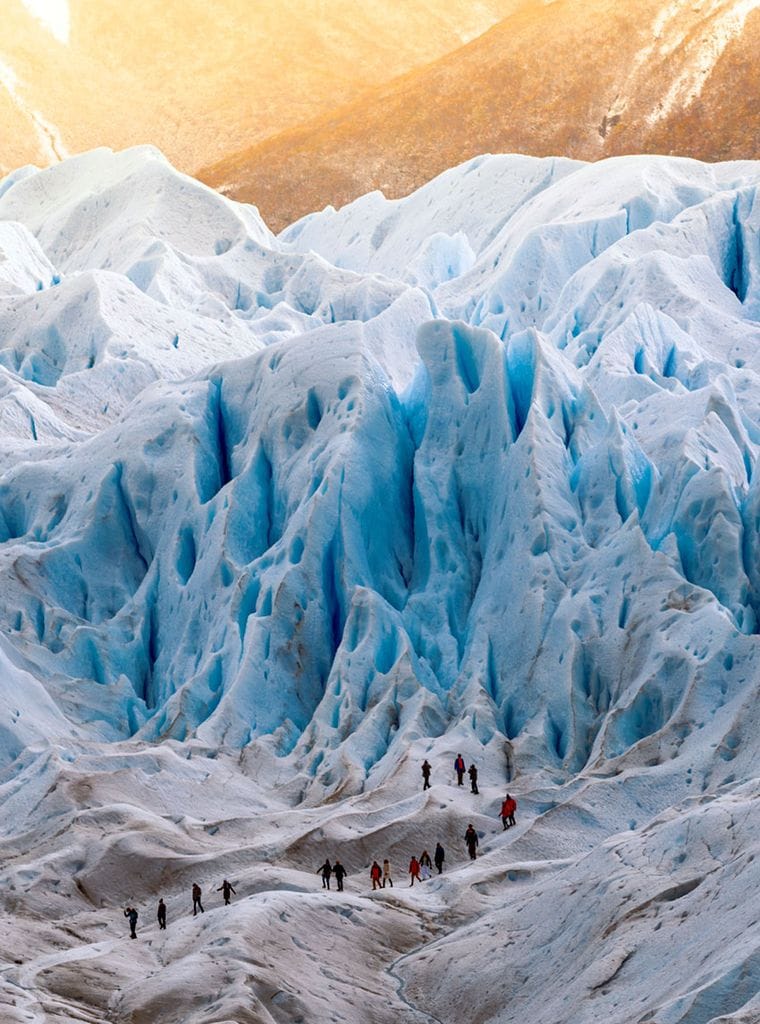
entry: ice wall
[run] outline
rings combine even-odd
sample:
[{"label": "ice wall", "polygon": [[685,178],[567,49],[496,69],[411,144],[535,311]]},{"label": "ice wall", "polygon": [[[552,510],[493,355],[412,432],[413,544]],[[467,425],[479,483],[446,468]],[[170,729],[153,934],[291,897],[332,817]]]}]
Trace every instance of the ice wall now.
[{"label": "ice wall", "polygon": [[757,690],[760,498],[754,473],[760,438],[760,216],[758,163],[708,165],[668,158],[623,158],[595,164],[489,156],[458,167],[402,201],[376,195],[306,218],[275,239],[255,214],[176,174],[154,150],[102,151],[0,184],[0,629],[20,665],[41,681],[59,714],[96,735],[189,738],[239,747],[262,735],[323,787],[358,786],[393,762],[395,746],[421,736],[468,735],[495,751],[508,739],[522,764],[542,765],[560,777],[636,761],[645,765],[700,750],[706,724],[721,756],[703,770],[728,773],[754,754],[745,713]]}]

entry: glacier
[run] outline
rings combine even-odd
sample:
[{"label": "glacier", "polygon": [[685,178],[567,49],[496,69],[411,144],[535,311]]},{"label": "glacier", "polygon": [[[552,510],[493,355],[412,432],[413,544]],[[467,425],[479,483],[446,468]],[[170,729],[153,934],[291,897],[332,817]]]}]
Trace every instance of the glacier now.
[{"label": "glacier", "polygon": [[[471,1007],[475,1021],[743,1024],[760,1019],[760,933],[749,895],[757,887],[760,611],[760,200],[760,162],[705,164],[673,157],[621,157],[594,164],[510,155],[477,157],[397,201],[376,193],[311,215],[273,236],[254,208],[234,203],[175,171],[154,148],[94,151],[43,171],[25,167],[0,183],[0,672],[4,877],[35,970],[8,959],[0,1000],[9,1019],[135,1021],[453,1021]],[[234,919],[185,924],[170,950],[153,948],[145,985],[107,929],[112,900],[140,900],[129,874],[172,892],[231,859],[243,880]],[[411,892],[349,892],[340,914],[307,886],[319,859],[343,848],[352,873],[390,849],[397,871],[434,825],[453,854],[469,819],[481,830],[481,858]],[[362,975],[361,996],[318,966],[323,928],[347,958],[354,942],[385,967]],[[481,806],[450,786],[451,761],[460,749],[481,773]],[[236,984],[210,1001],[187,983],[219,958]],[[518,829],[494,832],[505,785],[519,797]],[[252,936],[270,930],[280,960],[250,964]],[[75,913],[79,931],[53,956],[52,924]],[[98,970],[115,979],[100,1007],[88,991]],[[435,765],[431,794],[417,793],[423,756]]]}]

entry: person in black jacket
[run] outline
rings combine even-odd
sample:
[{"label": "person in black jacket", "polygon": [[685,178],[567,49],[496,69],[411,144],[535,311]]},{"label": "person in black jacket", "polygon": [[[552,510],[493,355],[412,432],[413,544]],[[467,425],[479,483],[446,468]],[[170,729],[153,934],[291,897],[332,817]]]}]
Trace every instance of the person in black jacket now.
[{"label": "person in black jacket", "polygon": [[332,867],[328,858],[326,859],[323,865],[319,867],[315,873],[322,875],[322,887],[330,890],[330,878],[332,871]]},{"label": "person in black jacket", "polygon": [[138,912],[136,908],[128,907],[124,911],[124,916],[129,919],[130,931],[130,939],[136,939],[136,925],[138,918]]},{"label": "person in black jacket", "polygon": [[332,872],[335,877],[337,885],[337,890],[343,892],[343,880],[347,873],[345,869],[339,860],[336,861],[332,868]]},{"label": "person in black jacket", "polygon": [[478,846],[478,836],[472,824],[470,822],[464,836],[467,846],[470,858],[474,860],[476,859],[477,855],[476,851]]},{"label": "person in black jacket", "polygon": [[438,842],[435,849],[434,856],[434,862],[439,874],[442,873],[443,865],[445,858],[445,854],[444,849],[440,843]]},{"label": "person in black jacket", "polygon": [[157,914],[157,918],[160,930],[166,930],[166,906],[162,897],[160,898],[158,903]]},{"label": "person in black jacket", "polygon": [[479,794],[478,783],[478,769],[473,763],[468,770],[468,774],[471,782],[471,792],[474,794]]},{"label": "person in black jacket", "polygon": [[422,775],[424,781],[423,790],[431,788],[430,785],[430,776],[432,767],[426,759],[425,759],[421,768]]},{"label": "person in black jacket", "polygon": [[225,905],[229,905],[230,901],[230,893],[235,894],[237,893],[231,883],[224,879],[222,885],[215,891],[222,891]]},{"label": "person in black jacket", "polygon": [[201,902],[202,891],[200,886],[195,882],[192,887],[193,911],[193,916],[196,916],[198,912],[205,913],[204,909]]}]

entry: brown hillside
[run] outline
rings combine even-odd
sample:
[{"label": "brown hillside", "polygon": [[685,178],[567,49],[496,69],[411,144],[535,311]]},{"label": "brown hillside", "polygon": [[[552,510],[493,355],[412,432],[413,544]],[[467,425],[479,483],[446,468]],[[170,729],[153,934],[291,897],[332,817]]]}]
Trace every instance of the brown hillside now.
[{"label": "brown hillside", "polygon": [[[345,104],[412,68],[421,67],[488,29],[523,0],[448,0],[443,7],[437,0],[415,0],[379,5],[373,0],[169,0],[69,0],[70,30],[67,40],[56,38],[17,0],[4,0],[0,54],[0,174],[30,160],[45,164],[62,155],[105,145],[115,149],[146,142],[159,146],[180,170],[190,171]],[[44,125],[51,125],[61,144],[50,145]]]},{"label": "brown hillside", "polygon": [[256,203],[269,224],[278,229],[307,212],[329,203],[340,205],[376,187],[392,197],[405,194],[448,167],[479,153],[517,151],[537,155],[559,154],[590,160],[631,152],[679,153],[707,160],[760,157],[760,70],[754,57],[760,50],[760,12],[745,1],[706,0],[700,4],[666,4],[659,0],[558,0],[549,4],[531,0],[476,41],[422,69],[410,73],[364,99],[300,128],[252,147],[199,173],[202,179],[239,199]]}]

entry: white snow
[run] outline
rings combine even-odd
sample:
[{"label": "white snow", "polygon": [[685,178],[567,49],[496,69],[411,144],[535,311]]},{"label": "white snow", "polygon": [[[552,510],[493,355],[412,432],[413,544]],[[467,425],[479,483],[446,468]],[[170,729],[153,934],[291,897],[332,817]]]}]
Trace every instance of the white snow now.
[{"label": "white snow", "polygon": [[[305,218],[275,238],[257,215],[174,171],[154,148],[115,153],[100,149],[41,172],[26,167],[0,184],[0,756],[3,1021],[195,1022],[535,1022],[539,1024],[754,1024],[760,1017],[758,647],[760,529],[760,165],[630,156],[591,165],[513,156],[478,157],[400,201],[375,194]],[[405,865],[439,839],[448,851],[445,875],[409,889]],[[345,894],[321,892],[315,870],[327,855],[349,868]],[[480,797],[451,784],[457,752],[480,768]],[[371,893],[368,866],[390,855],[396,887]],[[518,798],[517,828],[503,832],[498,813],[507,786]],[[471,820],[481,835],[478,861],[467,859],[462,836]],[[130,942],[122,907],[137,904],[139,942]],[[203,885],[207,913],[190,916],[192,882]],[[238,891],[229,908],[215,891],[226,876]],[[159,894],[170,908],[166,933],[154,924]],[[421,793],[420,763],[433,763],[433,789]]]}]

